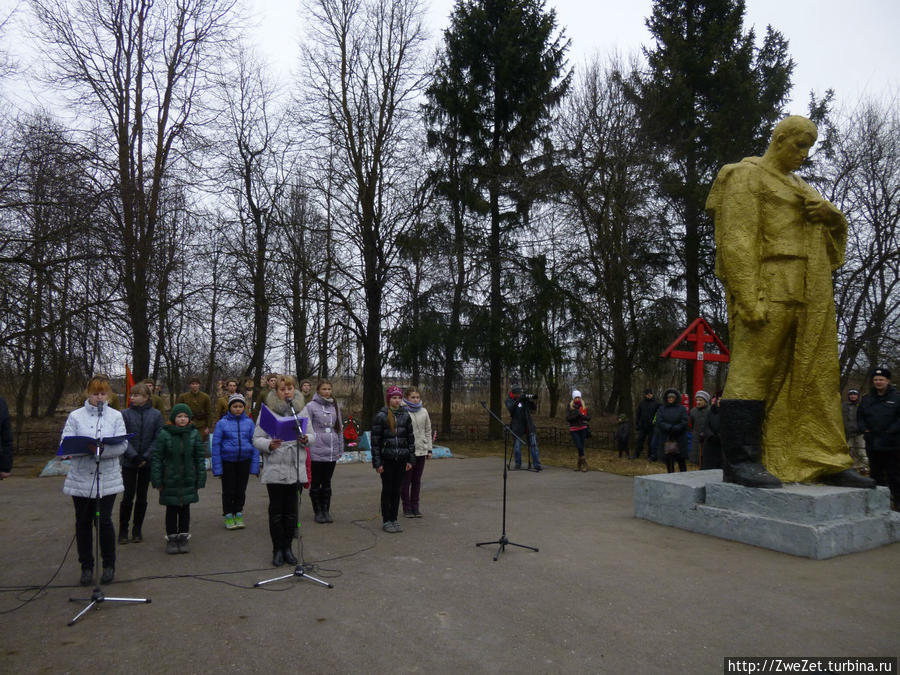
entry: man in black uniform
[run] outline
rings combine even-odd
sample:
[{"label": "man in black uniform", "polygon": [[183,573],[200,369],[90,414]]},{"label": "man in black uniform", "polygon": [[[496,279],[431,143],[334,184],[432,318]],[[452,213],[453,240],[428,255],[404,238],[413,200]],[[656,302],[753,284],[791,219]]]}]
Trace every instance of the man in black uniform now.
[{"label": "man in black uniform", "polygon": [[890,383],[891,371],[885,367],[874,368],[872,375],[872,390],[860,401],[858,413],[858,427],[864,434],[871,478],[879,485],[889,486],[893,509],[900,510],[900,392]]},{"label": "man in black uniform", "polygon": [[643,449],[645,437],[648,440],[648,457],[649,461],[656,461],[656,450],[653,443],[653,419],[661,403],[656,400],[652,390],[648,388],[644,391],[645,396],[638,406],[635,417],[635,424],[638,434],[633,457],[635,459],[639,457]]}]

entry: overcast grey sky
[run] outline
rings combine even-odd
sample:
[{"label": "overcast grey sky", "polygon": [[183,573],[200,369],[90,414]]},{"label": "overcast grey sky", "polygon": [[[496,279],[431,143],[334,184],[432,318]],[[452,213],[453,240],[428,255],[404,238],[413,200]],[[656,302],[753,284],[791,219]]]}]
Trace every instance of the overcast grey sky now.
[{"label": "overcast grey sky", "polygon": [[[810,89],[821,95],[829,86],[836,90],[838,105],[851,105],[861,96],[880,96],[900,93],[900,40],[896,34],[900,25],[900,0],[747,0],[745,27],[755,26],[759,36],[770,23],[790,40],[790,52],[795,61],[793,100],[789,106],[789,113],[805,114]],[[652,7],[652,0],[547,0],[547,6],[556,8],[559,22],[572,40],[570,61],[576,68],[593,54],[605,55],[615,48],[624,55],[639,52],[641,45],[651,43],[644,22]],[[303,31],[303,18],[299,0],[243,0],[252,10],[246,19],[255,25],[248,37],[287,83],[297,62],[298,43]],[[454,4],[454,0],[425,0],[429,3],[428,21],[434,43],[438,44]],[[15,83],[12,98],[17,106],[28,107],[38,96],[35,83],[26,75]],[[16,51],[24,42],[24,32],[20,23],[3,37],[3,46]],[[27,0],[0,0],[4,17],[11,7],[19,5],[19,21],[28,20]]]},{"label": "overcast grey sky", "polygon": [[[861,95],[877,96],[898,90],[900,59],[900,0],[746,0],[745,29],[755,25],[758,36],[763,36],[767,23],[781,31],[790,42],[790,52],[795,61],[793,100],[788,111],[795,114],[805,114],[809,91],[814,90],[820,95],[829,87],[835,88],[839,104],[851,104]],[[547,6],[556,8],[559,22],[572,40],[571,63],[577,67],[593,53],[605,55],[614,48],[625,54],[639,51],[641,45],[651,43],[643,21],[651,12],[652,0],[547,0]],[[259,10],[259,46],[285,75],[296,61],[296,46],[304,23],[296,4],[287,0],[252,0]],[[453,6],[454,0],[430,0],[429,22],[435,42],[439,40]]]}]

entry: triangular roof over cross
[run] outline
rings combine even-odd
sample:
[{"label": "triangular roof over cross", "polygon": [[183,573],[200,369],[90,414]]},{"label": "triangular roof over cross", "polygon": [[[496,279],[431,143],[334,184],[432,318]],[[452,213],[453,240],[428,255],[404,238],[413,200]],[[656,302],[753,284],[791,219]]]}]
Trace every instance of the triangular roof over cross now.
[{"label": "triangular roof over cross", "polygon": [[[673,341],[661,355],[662,358],[677,358],[698,361],[708,361],[729,362],[731,353],[723,342],[702,317],[698,317]],[[694,342],[694,350],[677,349],[684,341]],[[712,352],[706,352],[705,347],[708,342],[719,348],[720,353]]]}]

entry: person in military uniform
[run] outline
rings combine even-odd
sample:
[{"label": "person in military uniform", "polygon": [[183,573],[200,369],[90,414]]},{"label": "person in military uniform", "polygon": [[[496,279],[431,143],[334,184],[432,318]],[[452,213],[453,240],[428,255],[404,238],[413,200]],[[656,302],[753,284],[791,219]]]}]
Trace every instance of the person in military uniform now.
[{"label": "person in military uniform", "polygon": [[233,378],[226,380],[225,385],[224,395],[219,398],[217,402],[215,421],[216,423],[229,412],[229,406],[228,401],[230,397],[238,392],[238,380]]},{"label": "person in military uniform", "polygon": [[199,378],[192,378],[189,384],[189,391],[182,393],[178,398],[177,403],[182,403],[188,405],[192,413],[191,421],[195,428],[201,433],[203,442],[206,444],[210,430],[210,423],[213,413],[211,400],[208,394],[199,390],[201,385]]},{"label": "person in military uniform", "polygon": [[164,419],[166,418],[164,411],[164,405],[162,397],[158,393],[158,387],[152,378],[148,378],[142,381],[143,384],[147,385],[150,391],[150,399],[153,407],[160,412]]}]

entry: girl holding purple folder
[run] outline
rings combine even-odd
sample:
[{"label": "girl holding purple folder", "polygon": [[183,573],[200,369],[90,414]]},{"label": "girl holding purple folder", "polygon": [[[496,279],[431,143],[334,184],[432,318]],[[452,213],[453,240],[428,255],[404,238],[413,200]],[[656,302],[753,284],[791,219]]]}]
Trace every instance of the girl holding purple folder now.
[{"label": "girl holding purple folder", "polygon": [[[124,454],[129,444],[125,441],[114,444],[104,444],[98,466],[95,453],[73,455],[63,488],[63,493],[72,496],[75,510],[77,551],[82,570],[80,585],[91,585],[95,565],[92,532],[99,493],[99,543],[103,572],[99,583],[106,584],[113,581],[116,561],[116,536],[112,516],[116,495],[124,491],[119,457]],[[85,392],[86,400],[83,406],[69,414],[62,433],[62,438],[78,436],[96,439],[123,437],[127,434],[122,414],[108,405],[111,388],[107,377],[95,376],[90,381]]]},{"label": "girl holding purple folder", "polygon": [[[292,440],[273,438],[257,423],[253,436],[253,443],[264,458],[260,479],[266,486],[269,498],[269,527],[273,550],[272,564],[277,567],[287,563],[296,566],[297,560],[292,551],[294,533],[298,523],[299,497],[304,485],[308,486],[310,479],[310,457],[305,446],[308,441],[306,434]],[[292,376],[280,375],[277,380],[276,388],[267,395],[265,406],[279,416],[293,416],[291,405],[298,415],[304,407],[303,395],[295,389],[295,382]],[[262,420],[265,413],[261,412],[258,419]]]}]

